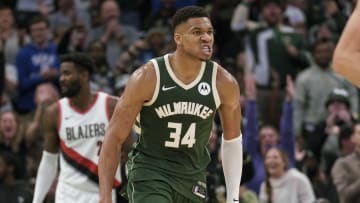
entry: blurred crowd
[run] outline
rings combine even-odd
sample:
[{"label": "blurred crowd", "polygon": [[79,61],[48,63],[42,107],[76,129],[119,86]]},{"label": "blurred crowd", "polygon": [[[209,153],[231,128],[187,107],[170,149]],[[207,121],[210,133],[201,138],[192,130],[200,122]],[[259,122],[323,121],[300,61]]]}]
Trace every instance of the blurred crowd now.
[{"label": "blurred crowd", "polygon": [[[358,121],[359,107],[359,90],[343,78],[332,71],[332,55],[338,39],[357,0],[130,0],[1,0],[0,6],[0,202],[31,202],[36,173],[43,148],[42,120],[44,108],[61,98],[58,81],[59,77],[60,55],[72,52],[84,52],[90,55],[96,66],[91,81],[92,91],[101,91],[120,96],[131,73],[148,60],[174,50],[171,28],[171,18],[177,9],[189,5],[197,5],[208,9],[215,31],[215,52],[213,59],[226,68],[236,79],[240,85],[243,120],[241,124],[244,148],[244,166],[240,192],[240,203],[326,202],[337,203],[360,202],[360,125]],[[208,203],[225,202],[225,189],[219,152],[221,138],[220,119],[216,119],[209,145],[212,160],[208,168]],[[50,194],[46,201],[53,202]]]}]

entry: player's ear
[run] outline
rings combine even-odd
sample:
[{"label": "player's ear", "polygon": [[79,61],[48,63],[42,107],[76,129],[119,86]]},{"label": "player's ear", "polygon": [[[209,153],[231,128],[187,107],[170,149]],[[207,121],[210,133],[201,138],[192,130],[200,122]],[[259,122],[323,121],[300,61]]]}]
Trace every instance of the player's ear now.
[{"label": "player's ear", "polygon": [[89,81],[90,79],[90,73],[88,71],[84,70],[82,70],[82,72],[81,70],[79,74],[83,77],[86,78],[88,78]]},{"label": "player's ear", "polygon": [[175,31],[174,36],[174,40],[177,45],[180,45],[182,41],[182,35],[180,33],[176,33]]}]

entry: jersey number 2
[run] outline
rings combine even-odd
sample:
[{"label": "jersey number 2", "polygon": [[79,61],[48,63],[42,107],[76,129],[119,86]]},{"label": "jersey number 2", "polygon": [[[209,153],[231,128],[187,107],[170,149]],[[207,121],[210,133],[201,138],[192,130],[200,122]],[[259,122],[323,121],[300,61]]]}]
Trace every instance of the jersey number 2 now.
[{"label": "jersey number 2", "polygon": [[[165,147],[175,148],[179,148],[180,144],[183,145],[187,145],[188,148],[192,148],[196,141],[195,136],[196,123],[191,123],[185,134],[182,138],[181,137],[182,127],[182,123],[178,123],[170,122],[168,124],[168,128],[170,128],[174,129],[174,131],[170,133],[170,141],[165,141]],[[180,137],[181,138],[181,142],[180,139]]]},{"label": "jersey number 2", "polygon": [[98,150],[97,154],[99,157],[100,154],[103,142],[101,141],[97,141]]}]

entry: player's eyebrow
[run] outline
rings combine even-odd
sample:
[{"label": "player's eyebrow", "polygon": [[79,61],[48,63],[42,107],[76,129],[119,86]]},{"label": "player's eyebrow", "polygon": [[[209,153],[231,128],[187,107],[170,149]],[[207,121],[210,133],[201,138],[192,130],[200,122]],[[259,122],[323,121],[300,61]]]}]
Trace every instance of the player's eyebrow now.
[{"label": "player's eyebrow", "polygon": [[203,30],[213,31],[214,29],[212,26],[204,28],[200,27],[202,26],[195,25],[193,26],[191,26],[188,30],[188,31],[192,31]]}]

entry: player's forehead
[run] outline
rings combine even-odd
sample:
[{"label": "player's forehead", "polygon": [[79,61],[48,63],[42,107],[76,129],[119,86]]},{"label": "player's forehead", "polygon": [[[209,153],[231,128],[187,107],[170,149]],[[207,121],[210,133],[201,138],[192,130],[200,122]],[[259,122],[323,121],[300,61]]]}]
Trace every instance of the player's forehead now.
[{"label": "player's forehead", "polygon": [[68,71],[72,71],[75,70],[75,63],[73,62],[62,62],[60,65],[60,70],[62,71],[66,71],[64,70]]},{"label": "player's forehead", "polygon": [[213,29],[213,27],[209,18],[205,17],[193,17],[195,18],[190,18],[185,22],[179,25],[178,28],[179,31],[187,31],[197,29]]}]

